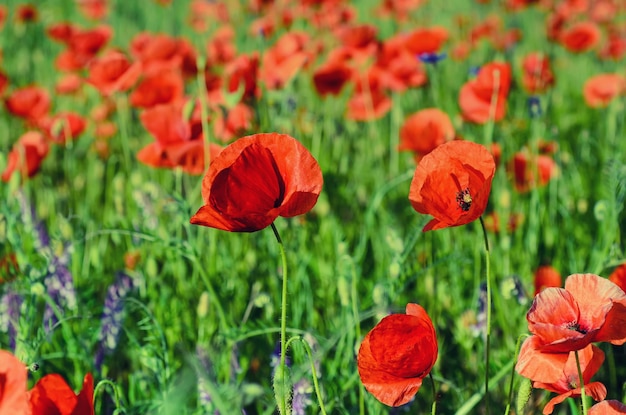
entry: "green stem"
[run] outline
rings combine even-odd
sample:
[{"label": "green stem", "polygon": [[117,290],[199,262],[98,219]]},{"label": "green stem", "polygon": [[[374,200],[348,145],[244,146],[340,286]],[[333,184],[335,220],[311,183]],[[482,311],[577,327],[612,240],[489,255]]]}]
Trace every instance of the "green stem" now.
[{"label": "green stem", "polygon": [[486,262],[486,307],[487,319],[485,351],[485,402],[487,415],[489,414],[489,398],[488,394],[489,388],[489,372],[490,350],[491,324],[491,310],[492,298],[491,287],[490,264],[490,251],[487,233],[483,218],[481,215],[480,221],[483,232],[485,246]]},{"label": "green stem", "polygon": [[509,386],[508,401],[505,411],[505,415],[509,414],[513,399],[513,391],[515,375],[515,365],[517,362],[518,357],[521,346],[522,339],[523,339],[529,336],[527,334],[523,334],[518,337],[516,344],[514,363],[511,373],[511,378]]},{"label": "green stem", "polygon": [[282,392],[278,404],[281,415],[287,415],[286,384],[286,343],[287,339],[286,328],[286,319],[287,297],[288,293],[287,286],[288,277],[287,268],[287,260],[283,242],[275,225],[272,222],[271,227],[278,243],[280,253],[282,261],[282,278],[281,313],[280,351],[280,355],[279,372],[282,378]]},{"label": "green stem", "polygon": [[315,364],[310,346],[306,340],[303,337],[298,336],[290,338],[286,345],[285,350],[287,350],[292,341],[300,341],[304,348],[308,356],[314,385],[314,388],[319,405],[321,414],[323,415],[327,415],[327,413],[323,401],[319,385],[317,373],[315,368]]},{"label": "green stem", "polygon": [[[481,391],[474,393],[455,413],[455,415],[465,415],[469,413],[480,401],[483,397],[485,391]],[[514,359],[506,364],[494,377],[491,382],[489,387],[493,389],[500,379],[502,379],[514,365]]]},{"label": "green stem", "polygon": [[431,410],[431,415],[436,415],[437,401],[437,395],[434,378],[433,379],[432,372],[429,372],[429,375],[431,382],[433,397],[433,402]]},{"label": "green stem", "polygon": [[[351,294],[352,310],[355,327],[355,332],[357,341],[361,340],[360,318],[359,314],[358,303],[358,282],[356,266],[352,260],[350,261],[351,271]],[[359,384],[359,415],[365,415],[365,409],[364,396],[365,396],[363,383],[361,381]]]},{"label": "green stem", "polygon": [[588,413],[588,402],[587,404],[583,375],[580,363],[579,354],[577,349],[574,353],[575,353],[576,362],[579,379],[580,388],[581,392],[581,399],[583,415],[587,415]]},{"label": "green stem", "polygon": [[116,384],[109,380],[105,379],[99,382],[94,389],[93,400],[95,400],[99,391],[104,387],[109,386],[113,389],[114,395],[115,406],[116,408],[113,414],[117,414],[121,413],[120,407],[121,409],[120,395],[119,390]]}]

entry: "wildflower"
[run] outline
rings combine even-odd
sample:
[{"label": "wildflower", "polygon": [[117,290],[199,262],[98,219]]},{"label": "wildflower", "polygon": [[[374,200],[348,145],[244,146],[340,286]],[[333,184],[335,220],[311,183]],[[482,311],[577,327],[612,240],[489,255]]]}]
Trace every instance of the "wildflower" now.
[{"label": "wildflower", "polygon": [[0,385],[2,393],[0,395],[0,414],[4,415],[23,414],[29,414],[27,387],[27,366],[9,352],[4,350],[0,350]]},{"label": "wildflower", "polygon": [[10,289],[5,292],[5,293],[0,300],[0,331],[8,334],[9,340],[9,347],[13,350],[15,350],[17,345],[16,341],[18,336],[19,321],[21,313],[21,307],[24,299],[16,292]]},{"label": "wildflower", "polygon": [[463,85],[459,94],[459,105],[461,109],[463,117],[470,122],[479,123],[485,123],[492,119],[495,121],[499,121],[505,117],[507,105],[507,98],[511,81],[511,71],[510,67],[507,63],[493,62],[481,67],[477,76]]},{"label": "wildflower", "polygon": [[341,60],[330,60],[314,71],[313,78],[313,82],[318,95],[325,96],[329,94],[334,95],[338,95],[346,84],[350,79],[352,75],[352,69],[345,63]]},{"label": "wildflower", "polygon": [[585,82],[583,89],[583,94],[586,104],[592,108],[602,108],[608,106],[610,102],[626,92],[626,78],[618,74],[605,73],[597,75],[590,78]]},{"label": "wildflower", "polygon": [[73,71],[85,69],[89,63],[108,42],[114,33],[108,25],[101,25],[91,29],[85,29],[75,26],[69,26],[68,32],[60,39],[68,48],[57,57],[55,63],[57,68],[63,71]]},{"label": "wildflower", "polygon": [[103,362],[104,356],[114,351],[117,345],[119,335],[124,315],[124,300],[129,293],[133,288],[133,282],[130,276],[124,273],[120,272],[116,274],[115,282],[108,287],[101,319],[101,325],[100,332],[98,336],[99,345],[95,360],[95,366],[99,369]]},{"label": "wildflower", "polygon": [[32,124],[36,124],[39,119],[48,113],[51,104],[49,93],[44,88],[36,86],[27,86],[13,91],[5,100],[5,105],[9,113],[24,119]]},{"label": "wildflower", "polygon": [[[519,374],[533,381],[533,387],[550,391],[559,395],[550,400],[543,410],[544,415],[552,414],[555,406],[569,397],[576,397],[581,396],[581,388],[577,365],[575,352],[557,353],[541,353],[535,347],[535,343],[531,337],[525,341],[521,348],[516,369]],[[604,352],[594,345],[588,345],[582,349],[578,353],[586,394],[597,401],[603,400],[607,393],[606,387],[600,382],[590,382],[591,379],[600,368],[604,360]]]},{"label": "wildflower", "polygon": [[626,405],[618,401],[614,400],[605,400],[591,407],[588,412],[588,415],[613,415],[626,414]]},{"label": "wildflower", "polygon": [[42,415],[94,415],[93,397],[94,387],[92,375],[88,373],[84,378],[82,388],[77,396],[61,376],[57,374],[50,374],[42,377],[28,393],[31,410],[33,414]]},{"label": "wildflower", "polygon": [[323,181],[321,170],[317,162],[304,146],[291,136],[274,133],[263,133],[240,138],[226,148],[212,161],[202,183],[202,194],[205,203],[191,219],[190,223],[235,232],[254,232],[269,226],[278,216],[291,217],[306,213],[315,205],[322,187]]},{"label": "wildflower", "polygon": [[3,182],[8,182],[15,171],[19,172],[22,178],[33,177],[39,170],[41,164],[47,155],[49,150],[49,146],[44,137],[41,133],[34,131],[28,131],[21,136],[8,155],[7,164],[1,178]]},{"label": "wildflower", "polygon": [[591,49],[597,45],[601,38],[601,33],[599,27],[594,22],[588,21],[581,21],[562,31],[560,35],[560,42],[569,52],[580,53],[585,52]]},{"label": "wildflower", "polygon": [[540,99],[536,96],[530,96],[527,100],[527,104],[528,112],[531,118],[535,118],[540,116],[544,113],[543,112]]},{"label": "wildflower", "polygon": [[562,281],[560,273],[553,267],[549,265],[543,265],[538,267],[534,274],[535,295],[549,287],[561,287]]},{"label": "wildflower", "polygon": [[455,135],[454,127],[448,115],[442,111],[436,108],[428,108],[419,111],[413,114],[406,119],[400,130],[400,139],[399,150],[409,150],[414,152],[416,161],[419,161],[424,156],[440,145],[453,139]]},{"label": "wildflower", "polygon": [[423,380],[430,372],[436,361],[438,353],[438,348],[435,330],[430,318],[424,309],[418,304],[409,303],[406,307],[406,314],[392,314],[382,319],[365,337],[359,349],[358,358],[358,369],[361,380],[366,389],[371,393],[381,402],[389,406],[399,406],[410,401],[420,388]]},{"label": "wildflower", "polygon": [[426,231],[467,224],[479,218],[484,211],[487,204],[495,169],[494,158],[484,146],[466,141],[453,141],[440,145],[422,159],[416,169],[410,188],[409,199],[414,209],[418,212],[435,216],[425,227],[422,231]]},{"label": "wildflower", "polygon": [[613,272],[609,275],[609,280],[619,286],[622,290],[626,292],[626,262],[615,268]]},{"label": "wildflower", "polygon": [[525,55],[522,65],[523,72],[522,79],[522,83],[525,89],[529,92],[535,94],[544,92],[554,84],[555,80],[548,57],[538,52],[533,52]]},{"label": "wildflower", "polygon": [[541,351],[548,353],[560,353],[582,349],[592,342],[607,341],[618,346],[626,342],[626,293],[613,283],[606,279],[593,274],[573,274],[566,279],[565,288],[559,288],[551,287],[544,290],[535,297],[527,316],[529,331],[535,336],[530,336]]},{"label": "wildflower", "polygon": [[130,102],[132,106],[139,108],[151,108],[158,105],[171,104],[175,103],[183,98],[184,90],[184,82],[180,73],[176,71],[165,71],[152,73],[144,78],[137,86],[130,95]]},{"label": "wildflower", "polygon": [[104,96],[109,96],[114,93],[127,91],[137,80],[141,73],[141,64],[136,62],[131,62],[123,53],[115,51],[109,51],[101,56],[94,58],[90,63],[88,67],[88,74],[87,82],[94,86]]},{"label": "wildflower", "polygon": [[418,55],[418,58],[421,62],[429,64],[435,65],[439,62],[447,57],[447,53],[430,53],[426,52]]},{"label": "wildflower", "polygon": [[64,144],[69,140],[76,140],[83,132],[85,130],[86,124],[85,120],[77,113],[67,111],[69,112],[61,112],[51,117],[44,117],[39,123],[40,127],[45,131],[49,139],[58,144]]},{"label": "wildflower", "polygon": [[535,155],[529,154],[527,147],[523,150],[516,153],[507,167],[513,177],[515,189],[522,193],[527,192],[534,188],[545,186],[553,178],[557,176],[558,170],[555,162],[551,155],[545,154],[539,154]]},{"label": "wildflower", "polygon": [[259,78],[269,90],[282,88],[309,62],[313,60],[314,55],[306,50],[311,41],[308,34],[298,31],[293,31],[282,35],[273,47],[266,51],[263,55],[259,73]]}]

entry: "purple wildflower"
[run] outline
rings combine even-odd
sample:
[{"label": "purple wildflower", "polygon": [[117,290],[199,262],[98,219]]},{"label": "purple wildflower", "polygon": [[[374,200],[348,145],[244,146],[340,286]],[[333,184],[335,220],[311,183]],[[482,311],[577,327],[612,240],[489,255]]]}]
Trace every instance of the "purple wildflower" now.
[{"label": "purple wildflower", "polygon": [[[281,355],[280,350],[280,342],[278,342],[271,356],[270,365],[272,368],[272,376],[274,376],[275,371],[278,366],[279,366],[280,362]],[[289,356],[287,355],[285,358],[285,365],[288,367],[292,366],[291,365],[291,361]]]},{"label": "purple wildflower", "polygon": [[23,300],[22,296],[11,290],[5,293],[0,301],[0,331],[8,333],[9,337],[9,346],[11,350],[16,351],[16,339],[17,339],[20,310]]},{"label": "purple wildflower", "polygon": [[487,311],[486,304],[487,300],[486,283],[482,282],[480,286],[480,291],[478,301],[478,310],[476,316],[476,323],[471,327],[473,332],[475,336],[482,335],[486,335],[486,329]]},{"label": "purple wildflower", "polygon": [[297,382],[293,386],[292,409],[294,415],[306,415],[306,409],[310,406],[312,402],[311,398],[312,388],[311,382],[307,379],[304,378]]},{"label": "purple wildflower", "polygon": [[428,64],[436,65],[438,62],[446,58],[448,54],[444,53],[433,53],[425,52],[427,53],[422,53],[418,55],[418,59],[422,62]]},{"label": "purple wildflower", "polygon": [[114,351],[117,345],[118,340],[124,314],[124,300],[129,293],[133,288],[133,282],[131,277],[123,272],[117,273],[115,282],[109,286],[105,300],[101,321],[101,329],[98,337],[99,345],[95,360],[95,367],[99,370],[103,362],[105,356]]},{"label": "purple wildflower", "polygon": [[53,255],[44,282],[50,301],[46,303],[43,319],[43,324],[44,328],[47,332],[51,331],[54,326],[58,321],[57,313],[65,309],[73,309],[76,305],[76,295],[74,287],[73,277],[67,266],[68,260],[67,255],[57,256]]},{"label": "purple wildflower", "polygon": [[540,117],[543,113],[540,100],[539,97],[535,96],[531,96],[527,98],[527,106],[529,114],[531,118],[535,118]]}]

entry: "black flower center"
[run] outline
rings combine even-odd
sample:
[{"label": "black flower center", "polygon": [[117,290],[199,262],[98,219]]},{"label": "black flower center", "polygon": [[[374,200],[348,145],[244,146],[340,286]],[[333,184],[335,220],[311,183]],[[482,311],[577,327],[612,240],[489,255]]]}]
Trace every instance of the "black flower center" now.
[{"label": "black flower center", "polygon": [[458,194],[456,196],[456,201],[460,208],[465,212],[469,211],[470,208],[472,203],[472,197],[470,193],[469,188],[466,188],[456,193]]}]

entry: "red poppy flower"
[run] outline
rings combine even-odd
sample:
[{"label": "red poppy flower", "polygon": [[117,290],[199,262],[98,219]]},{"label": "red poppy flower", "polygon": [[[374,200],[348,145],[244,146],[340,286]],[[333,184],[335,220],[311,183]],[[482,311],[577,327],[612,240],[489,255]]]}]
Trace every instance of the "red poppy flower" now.
[{"label": "red poppy flower", "polygon": [[240,55],[226,66],[224,72],[224,77],[228,92],[232,93],[238,90],[241,84],[243,88],[243,99],[252,99],[260,96],[260,89],[258,85],[259,57],[257,52],[247,55]]},{"label": "red poppy flower", "polygon": [[184,89],[184,82],[179,72],[172,71],[153,73],[144,78],[130,95],[130,102],[132,106],[140,108],[150,108],[162,104],[169,104],[175,102],[183,97]]},{"label": "red poppy flower", "polygon": [[618,74],[612,74],[608,73],[596,75],[588,79],[584,84],[583,93],[585,101],[589,107],[596,108],[600,108],[608,106],[612,100],[625,93],[626,91],[626,78]]},{"label": "red poppy flower", "polygon": [[[533,387],[550,391],[559,395],[549,401],[542,411],[544,415],[552,414],[554,407],[569,397],[576,397],[581,396],[581,388],[577,366],[575,352],[559,353],[543,353],[536,348],[536,342],[533,335],[524,342],[521,347],[516,368],[519,374],[533,381]],[[590,382],[591,379],[600,368],[604,360],[604,352],[594,345],[588,345],[577,352],[579,358],[586,394],[592,397],[597,401],[603,400],[607,393],[606,387],[600,382]]]},{"label": "red poppy flower", "polygon": [[390,406],[400,406],[410,401],[420,388],[423,380],[429,373],[437,360],[438,348],[436,333],[432,321],[426,312],[420,305],[409,303],[406,307],[406,314],[392,314],[382,319],[365,337],[360,347],[357,360],[359,374],[364,387],[381,402]]},{"label": "red poppy flower", "polygon": [[46,117],[40,121],[39,125],[51,140],[58,144],[65,144],[68,139],[75,140],[82,134],[86,126],[85,120],[78,114],[74,112],[62,112],[50,117]]},{"label": "red poppy flower", "polygon": [[[205,144],[202,132],[202,126],[200,106],[196,106],[189,117],[184,114],[187,103],[181,101],[168,105],[161,105],[145,110],[140,117],[142,123],[146,129],[155,137],[156,141],[143,148],[137,155],[138,160],[147,165],[160,168],[168,168],[181,167],[186,173],[198,175],[205,172]],[[213,143],[210,148],[212,160],[221,151],[221,147]]]},{"label": "red poppy flower", "polygon": [[93,398],[94,387],[93,378],[91,374],[85,375],[81,392],[77,396],[60,375],[56,374],[51,374],[43,377],[37,383],[28,393],[31,409],[33,414],[42,415],[94,415]]},{"label": "red poppy flower", "polygon": [[601,38],[601,32],[596,23],[588,21],[581,21],[562,31],[560,38],[560,42],[565,48],[571,52],[578,53],[586,52],[596,46]]},{"label": "red poppy flower", "polygon": [[191,219],[190,223],[235,232],[254,232],[269,226],[278,216],[291,217],[306,213],[315,205],[323,184],[322,174],[318,163],[301,143],[289,135],[273,133],[263,133],[240,138],[223,150],[211,163],[202,183],[202,195],[205,203]]},{"label": "red poppy flower", "polygon": [[17,7],[16,14],[16,20],[21,23],[26,23],[33,22],[37,21],[38,17],[38,10],[34,5],[30,4],[22,4]]},{"label": "red poppy flower", "polygon": [[217,29],[213,35],[207,46],[207,66],[212,65],[223,65],[232,61],[236,56],[236,47],[234,43],[235,32],[231,25],[226,25]]},{"label": "red poppy flower", "polygon": [[464,118],[470,122],[479,123],[487,123],[492,117],[494,121],[499,121],[505,116],[507,104],[506,100],[508,95],[511,79],[511,73],[510,66],[505,63],[489,63],[481,68],[476,78],[465,83],[461,89],[459,96],[459,104]]},{"label": "red poppy flower", "polygon": [[533,52],[525,56],[522,65],[523,68],[522,83],[527,91],[534,94],[544,92],[554,84],[554,77],[548,57],[538,52]]},{"label": "red poppy flower", "polygon": [[626,293],[609,280],[593,274],[573,274],[566,279],[565,288],[547,288],[535,296],[531,307],[527,314],[529,331],[537,337],[537,342],[541,351],[549,353],[562,353],[581,349],[593,342],[607,341],[618,346],[626,342]]},{"label": "red poppy flower", "polygon": [[122,92],[128,90],[137,80],[141,74],[141,65],[138,63],[132,63],[123,53],[115,51],[111,51],[99,57],[93,59],[90,63],[88,68],[89,74],[86,81],[96,87],[103,96],[108,96],[116,92]]},{"label": "red poppy flower", "polygon": [[2,30],[6,21],[8,14],[8,9],[6,5],[0,5],[0,30]]},{"label": "red poppy flower", "polygon": [[49,111],[50,107],[50,96],[46,90],[37,86],[29,86],[13,91],[5,100],[5,104],[8,111],[15,116],[23,118],[33,123],[35,123]]},{"label": "red poppy flower", "polygon": [[552,287],[562,287],[562,279],[560,273],[553,267],[549,265],[543,265],[538,267],[534,274],[535,295],[547,288]]},{"label": "red poppy flower", "polygon": [[287,32],[277,41],[275,45],[263,54],[259,75],[260,80],[264,83],[267,89],[278,89],[282,88],[304,67],[306,63],[312,60],[313,55],[306,50],[306,46],[310,41],[309,36],[303,32],[294,32]]},{"label": "red poppy flower", "polygon": [[7,75],[1,69],[0,71],[0,95],[3,95],[6,88],[9,83],[9,80]]},{"label": "red poppy flower", "polygon": [[218,110],[213,122],[213,131],[216,138],[223,142],[229,141],[236,137],[241,135],[252,129],[252,124],[254,120],[254,113],[253,109],[244,103],[240,102],[230,109]]},{"label": "red poppy flower", "polygon": [[442,111],[436,108],[427,108],[419,111],[408,117],[405,121],[400,130],[400,138],[399,151],[407,150],[414,152],[416,161],[420,161],[422,157],[430,152],[438,146],[453,139],[455,135],[455,131],[451,121],[448,115]]},{"label": "red poppy flower", "polygon": [[534,188],[544,186],[553,178],[557,176],[558,172],[556,163],[552,157],[546,154],[530,155],[526,149],[516,153],[508,166],[508,171],[512,174],[514,182],[515,188],[519,193],[527,192]]},{"label": "red poppy flower", "polygon": [[348,110],[346,115],[348,119],[359,121],[366,121],[375,120],[381,118],[391,109],[392,103],[391,99],[387,96],[384,90],[385,76],[384,72],[375,66],[368,69],[368,71],[358,77],[353,94],[348,103]]},{"label": "red poppy flower", "polygon": [[592,406],[588,411],[588,415],[615,415],[626,414],[626,405],[618,401],[614,400],[606,400]]},{"label": "red poppy flower", "polygon": [[329,94],[334,95],[338,95],[352,76],[352,70],[343,60],[335,59],[327,62],[316,70],[313,75],[313,82],[318,95],[325,96]]},{"label": "red poppy flower", "polygon": [[77,5],[82,14],[88,18],[95,20],[99,20],[105,17],[108,13],[109,6],[108,4],[108,0],[78,0]]},{"label": "red poppy flower", "polygon": [[405,42],[405,46],[409,52],[416,56],[425,53],[434,53],[440,50],[440,49],[449,37],[448,31],[446,28],[439,26],[428,28],[419,28],[406,35]]},{"label": "red poppy flower", "polygon": [[410,188],[409,199],[414,209],[418,212],[435,216],[424,228],[423,231],[427,231],[466,224],[480,217],[486,207],[495,170],[495,163],[492,155],[484,146],[467,141],[452,141],[441,145],[422,158],[416,169]]},{"label": "red poppy flower", "polygon": [[25,414],[29,414],[27,387],[27,366],[9,352],[4,350],[0,350],[0,414],[4,415]]},{"label": "red poppy flower", "polygon": [[83,83],[83,79],[79,75],[75,73],[67,73],[60,78],[57,82],[55,86],[55,93],[62,95],[70,95],[75,93],[79,90]]},{"label": "red poppy flower", "polygon": [[44,137],[40,132],[30,131],[22,135],[14,146],[8,156],[8,160],[7,165],[1,177],[3,181],[8,182],[12,174],[16,171],[20,172],[23,178],[35,176],[42,162],[48,154],[49,147]]},{"label": "red poppy flower", "polygon": [[420,60],[416,58],[416,54],[412,53],[406,45],[406,37],[403,35],[397,35],[385,41],[379,51],[375,64],[376,69],[383,73],[383,86],[393,91],[401,92],[407,89],[422,86],[427,82],[427,75],[424,66]]},{"label": "red poppy flower", "polygon": [[68,48],[57,57],[56,64],[57,68],[64,71],[73,71],[83,69],[97,54],[106,44],[112,36],[113,32],[110,26],[102,25],[92,29],[83,29],[76,27],[71,27],[65,42]]},{"label": "red poppy flower", "polygon": [[619,286],[622,290],[626,292],[626,262],[613,269],[615,270],[609,275],[609,280]]}]

